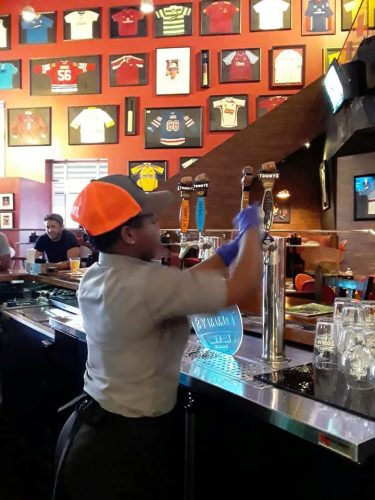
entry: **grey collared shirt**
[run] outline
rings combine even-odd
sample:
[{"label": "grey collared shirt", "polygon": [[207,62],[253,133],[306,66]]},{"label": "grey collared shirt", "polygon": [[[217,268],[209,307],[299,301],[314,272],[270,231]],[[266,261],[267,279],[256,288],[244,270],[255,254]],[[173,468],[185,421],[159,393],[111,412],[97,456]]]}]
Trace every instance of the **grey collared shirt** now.
[{"label": "grey collared shirt", "polygon": [[125,256],[100,253],[99,262],[88,269],[81,282],[78,294],[80,308],[87,337],[88,353],[84,389],[106,410],[129,417],[156,416],[169,412],[175,404],[182,355],[189,335],[189,326],[186,316],[190,314],[216,312],[225,307],[226,299],[226,282],[220,275],[214,272],[181,272],[178,268],[168,267]]}]

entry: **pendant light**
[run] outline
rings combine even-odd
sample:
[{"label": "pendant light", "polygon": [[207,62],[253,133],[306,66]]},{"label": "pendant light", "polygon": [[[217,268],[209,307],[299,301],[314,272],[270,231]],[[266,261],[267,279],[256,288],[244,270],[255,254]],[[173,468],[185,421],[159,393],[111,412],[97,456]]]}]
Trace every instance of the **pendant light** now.
[{"label": "pendant light", "polygon": [[140,10],[145,14],[146,14],[150,13],[154,11],[154,7],[153,0],[141,0],[140,6]]},{"label": "pendant light", "polygon": [[27,22],[31,22],[32,21],[36,18],[36,14],[35,9],[31,6],[25,6],[22,10],[21,15],[23,20]]}]

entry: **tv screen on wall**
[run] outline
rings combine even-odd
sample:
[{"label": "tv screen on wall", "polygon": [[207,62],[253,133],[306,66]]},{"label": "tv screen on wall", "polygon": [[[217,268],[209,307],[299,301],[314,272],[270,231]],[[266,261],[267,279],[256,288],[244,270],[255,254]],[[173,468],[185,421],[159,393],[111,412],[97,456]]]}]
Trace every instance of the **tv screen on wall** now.
[{"label": "tv screen on wall", "polygon": [[354,220],[368,220],[375,219],[375,174],[364,174],[366,175],[354,176]]},{"label": "tv screen on wall", "polygon": [[331,107],[332,112],[335,113],[340,109],[346,98],[345,93],[345,79],[343,74],[341,68],[336,59],[334,59],[328,68],[327,72],[323,78],[323,87],[325,91],[328,101]]}]

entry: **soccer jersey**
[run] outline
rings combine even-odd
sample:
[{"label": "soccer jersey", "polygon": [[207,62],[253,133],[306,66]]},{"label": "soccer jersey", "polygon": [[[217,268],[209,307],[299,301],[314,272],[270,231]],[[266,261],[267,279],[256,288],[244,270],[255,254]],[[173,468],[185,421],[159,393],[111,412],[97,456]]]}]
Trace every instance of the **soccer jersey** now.
[{"label": "soccer jersey", "polygon": [[150,162],[143,162],[142,164],[132,167],[130,171],[132,175],[138,175],[137,185],[147,192],[155,190],[158,186],[158,176],[162,176],[165,170],[162,166],[154,165]]},{"label": "soccer jersey", "polygon": [[37,114],[35,114],[30,110],[23,113],[18,114],[13,121],[11,125],[11,135],[13,139],[18,140],[22,140],[23,143],[32,144],[37,144],[44,141],[47,136],[48,128],[41,116]]},{"label": "soccer jersey", "polygon": [[114,71],[116,75],[116,85],[139,85],[139,70],[143,68],[145,63],[143,59],[132,55],[124,55],[119,58],[111,62],[112,71]]},{"label": "soccer jersey", "polygon": [[229,67],[229,79],[232,81],[236,81],[251,80],[252,76],[252,65],[256,64],[259,59],[255,54],[248,50],[244,51],[233,51],[228,54],[222,61]]},{"label": "soccer jersey", "polygon": [[309,0],[307,8],[305,12],[305,16],[311,18],[311,24],[308,31],[315,32],[323,32],[328,31],[328,20],[333,14],[328,1],[324,0]]},{"label": "soccer jersey", "polygon": [[300,83],[302,80],[302,64],[303,62],[302,55],[295,50],[291,49],[285,49],[278,54],[275,59],[274,67],[275,71],[275,83]]},{"label": "soccer jersey", "polygon": [[289,98],[286,96],[271,96],[268,98],[260,101],[259,104],[260,112],[260,116],[262,116],[271,111],[287,100]]},{"label": "soccer jersey", "polygon": [[94,63],[74,62],[67,60],[58,62],[39,65],[34,67],[34,73],[41,73],[47,76],[51,79],[51,92],[56,93],[73,93],[78,91],[78,80],[79,76],[88,71],[95,70],[96,66]]},{"label": "soccer jersey", "polygon": [[105,129],[115,125],[113,118],[105,111],[99,108],[93,107],[89,107],[80,112],[72,121],[70,124],[71,127],[78,130],[80,127],[80,143],[101,143],[105,142]]},{"label": "soccer jersey", "polygon": [[283,0],[262,0],[256,4],[252,7],[259,16],[259,30],[273,30],[282,29],[284,26],[283,15],[290,7],[289,3]]},{"label": "soccer jersey", "polygon": [[79,11],[74,11],[64,16],[65,22],[71,25],[71,40],[88,39],[93,39],[93,23],[99,19],[99,13],[93,11],[87,10],[77,10]]},{"label": "soccer jersey", "polygon": [[232,128],[238,126],[238,122],[237,118],[239,109],[245,106],[245,99],[241,99],[230,97],[225,97],[225,98],[217,100],[213,102],[213,107],[220,110],[221,116],[221,127],[226,128]]},{"label": "soccer jersey", "polygon": [[209,33],[233,33],[233,18],[235,14],[239,11],[238,7],[234,6],[231,2],[227,1],[216,1],[207,6],[203,11],[209,18]]},{"label": "soccer jersey", "polygon": [[118,36],[130,36],[137,35],[139,27],[138,22],[144,18],[144,14],[138,10],[133,8],[126,8],[112,15],[113,20],[118,26]]},{"label": "soccer jersey", "polygon": [[28,21],[22,20],[21,27],[26,33],[26,43],[30,44],[47,43],[48,41],[48,30],[52,28],[55,22],[48,17],[43,15],[38,15],[34,20]]},{"label": "soccer jersey", "polygon": [[181,5],[170,5],[170,6],[159,8],[156,12],[156,17],[162,20],[163,32],[163,36],[172,36],[183,35],[185,32],[185,17],[190,16],[191,12],[191,8]]},{"label": "soccer jersey", "polygon": [[6,48],[8,44],[7,41],[7,29],[4,25],[4,23],[3,19],[0,19],[0,48]]},{"label": "soccer jersey", "polygon": [[362,0],[351,0],[351,1],[344,3],[344,8],[345,12],[349,13],[350,11],[351,15],[352,21],[353,22],[356,16],[362,2]]},{"label": "soccer jersey", "polygon": [[18,73],[18,69],[17,68],[14,64],[10,63],[0,63],[0,89],[12,89],[13,87],[13,76]]},{"label": "soccer jersey", "polygon": [[160,115],[153,119],[148,127],[149,132],[154,132],[155,130],[160,129],[160,143],[169,146],[178,146],[184,144],[186,141],[186,134],[189,129],[195,130],[195,122],[189,115],[185,115],[184,111],[176,111],[165,111],[160,113]]}]

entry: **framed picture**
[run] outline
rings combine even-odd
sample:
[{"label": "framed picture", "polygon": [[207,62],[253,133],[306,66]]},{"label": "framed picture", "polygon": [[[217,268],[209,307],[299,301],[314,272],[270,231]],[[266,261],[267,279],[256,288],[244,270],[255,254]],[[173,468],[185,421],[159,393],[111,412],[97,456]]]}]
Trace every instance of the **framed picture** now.
[{"label": "framed picture", "polygon": [[269,51],[270,75],[270,88],[300,88],[304,86],[305,76],[305,45],[292,45],[290,46],[275,46]]},{"label": "framed picture", "polygon": [[0,15],[0,50],[10,50],[11,46],[11,15]]},{"label": "framed picture", "polygon": [[147,24],[145,15],[141,11],[138,5],[133,5],[131,6],[121,6],[110,8],[109,14],[110,22],[110,38],[147,37]]},{"label": "framed picture", "polygon": [[180,157],[180,169],[185,169],[189,167],[195,163],[201,157]]},{"label": "framed picture", "polygon": [[151,108],[145,109],[145,148],[187,148],[202,147],[202,107],[180,107],[178,108]]},{"label": "framed picture", "polygon": [[241,7],[240,0],[232,0],[224,2],[216,1],[200,1],[200,7],[201,11],[200,16],[201,21],[200,26],[201,35],[233,34],[239,34],[241,31]]},{"label": "framed picture", "polygon": [[69,138],[69,145],[95,144],[113,144],[118,142],[118,109],[117,105],[109,105],[97,106],[96,105],[85,107],[68,107]]},{"label": "framed picture", "polygon": [[329,209],[330,205],[329,188],[328,179],[328,175],[326,161],[322,161],[322,162],[319,167],[319,174],[321,193],[321,205],[322,211]]},{"label": "framed picture", "polygon": [[65,10],[63,14],[64,24],[64,40],[81,40],[96,39],[101,37],[101,8],[87,8],[85,9]]},{"label": "framed picture", "polygon": [[331,63],[335,57],[337,60],[341,52],[341,48],[336,47],[338,48],[324,48],[323,51],[323,74],[325,74],[328,69],[328,68]]},{"label": "framed picture", "polygon": [[109,58],[110,82],[110,86],[144,85],[148,84],[148,54],[144,53],[135,53],[131,54],[124,54],[110,55]]},{"label": "framed picture", "polygon": [[51,144],[51,107],[40,107],[38,108],[22,108],[8,109],[8,146],[45,146]]},{"label": "framed picture", "polygon": [[354,220],[375,220],[375,173],[373,174],[363,174],[354,177]]},{"label": "framed picture", "polygon": [[277,107],[288,99],[289,95],[265,95],[261,96],[256,96],[256,118],[258,119],[260,118]]},{"label": "framed picture", "polygon": [[21,60],[0,60],[0,89],[4,90],[21,89]]},{"label": "framed picture", "polygon": [[[349,31],[354,23],[358,11],[360,6],[360,2],[347,0],[341,0],[341,31]],[[371,20],[371,7],[369,10],[369,17]]]},{"label": "framed picture", "polygon": [[273,216],[273,222],[276,223],[290,223],[291,219],[291,209],[290,204],[278,204],[275,208]]},{"label": "framed picture", "polygon": [[301,24],[301,32],[302,36],[307,35],[324,35],[335,34],[335,0],[301,0],[302,5]]},{"label": "framed picture", "polygon": [[0,213],[0,229],[12,229],[13,227],[13,212],[4,212]]},{"label": "framed picture", "polygon": [[32,59],[30,62],[30,91],[31,95],[45,96],[85,94],[95,94],[100,93],[101,89],[100,84],[100,78],[101,60],[99,55],[92,56],[66,57],[42,59]]},{"label": "framed picture", "polygon": [[156,49],[156,95],[190,94],[190,47],[185,47],[183,48],[164,48]]},{"label": "framed picture", "polygon": [[168,179],[167,161],[163,160],[146,160],[142,161],[128,161],[128,171],[129,175],[136,183],[140,187],[146,192],[151,192],[158,188],[160,182],[164,182]]},{"label": "framed picture", "polygon": [[14,208],[14,194],[12,193],[0,193],[0,210],[13,210]]},{"label": "framed picture", "polygon": [[248,125],[248,96],[245,94],[241,95],[224,95],[210,96],[209,101],[209,131],[229,131],[240,130]]},{"label": "framed picture", "polygon": [[19,44],[41,44],[56,43],[56,12],[39,12],[34,20],[27,21],[23,20],[21,14],[19,18]]},{"label": "framed picture", "polygon": [[375,1],[373,0],[369,0],[368,5],[368,26],[370,29],[374,29],[375,27]]},{"label": "framed picture", "polygon": [[134,96],[125,97],[125,124],[124,131],[125,135],[137,135],[138,111],[138,98]]},{"label": "framed picture", "polygon": [[278,0],[274,1],[266,0],[250,0],[250,31],[286,30],[291,29],[291,0]]},{"label": "framed picture", "polygon": [[154,15],[154,37],[162,37],[181,36],[192,35],[192,3],[180,3],[178,4],[169,4],[161,6],[157,6]]},{"label": "framed picture", "polygon": [[260,81],[260,48],[247,48],[245,49],[236,49],[222,50],[220,53],[220,83],[233,82]]},{"label": "framed picture", "polygon": [[200,87],[203,88],[209,88],[210,86],[210,51],[206,49],[200,51]]}]

